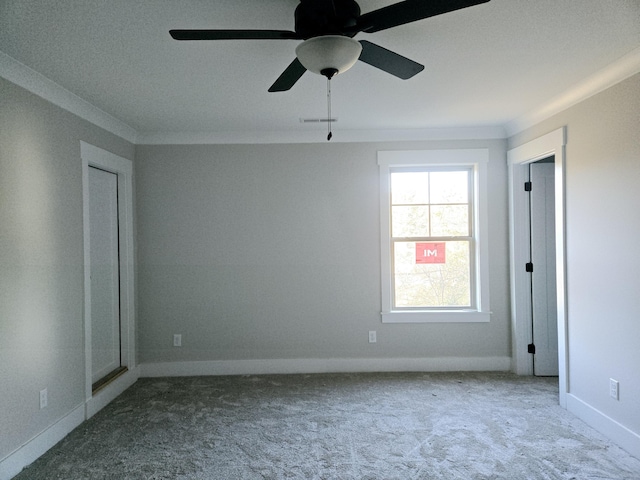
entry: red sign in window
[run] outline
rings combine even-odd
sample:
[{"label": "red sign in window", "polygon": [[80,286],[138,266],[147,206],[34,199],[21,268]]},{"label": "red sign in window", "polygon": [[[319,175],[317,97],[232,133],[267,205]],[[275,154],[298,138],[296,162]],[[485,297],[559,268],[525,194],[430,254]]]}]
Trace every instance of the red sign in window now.
[{"label": "red sign in window", "polygon": [[416,264],[427,264],[446,263],[446,258],[445,254],[446,250],[446,244],[443,242],[437,242],[433,243],[416,243]]}]

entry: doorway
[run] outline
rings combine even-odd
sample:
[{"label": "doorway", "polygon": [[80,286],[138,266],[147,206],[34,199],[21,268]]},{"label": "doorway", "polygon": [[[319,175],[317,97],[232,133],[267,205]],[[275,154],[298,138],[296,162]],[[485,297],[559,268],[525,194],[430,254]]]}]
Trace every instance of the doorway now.
[{"label": "doorway", "polygon": [[559,404],[566,408],[567,394],[569,390],[569,358],[567,344],[567,334],[565,244],[564,211],[565,207],[564,190],[564,174],[566,135],[565,128],[560,128],[507,152],[509,175],[509,198],[510,262],[512,345],[512,370],[519,375],[534,375],[534,356],[530,351],[533,340],[533,318],[532,278],[531,273],[527,272],[531,257],[529,210],[529,196],[524,187],[529,178],[529,165],[535,162],[553,157],[554,224],[555,262],[555,313],[557,337],[557,356],[559,391]]},{"label": "doorway", "polygon": [[133,212],[133,166],[131,161],[84,142],[80,142],[83,176],[84,268],[85,305],[84,310],[85,340],[85,415],[88,419],[137,380],[139,373],[135,363],[135,334]]},{"label": "doorway", "polygon": [[119,243],[118,174],[93,166],[89,166],[89,224],[91,307],[92,345],[91,379],[93,393],[123,371],[121,357],[120,285],[119,264],[120,252]]}]

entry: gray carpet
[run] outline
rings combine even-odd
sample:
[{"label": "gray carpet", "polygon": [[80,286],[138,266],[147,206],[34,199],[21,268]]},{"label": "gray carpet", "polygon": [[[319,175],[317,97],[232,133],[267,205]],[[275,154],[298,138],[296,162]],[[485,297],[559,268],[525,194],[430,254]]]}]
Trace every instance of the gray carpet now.
[{"label": "gray carpet", "polygon": [[392,373],[168,378],[139,380],[135,385],[17,476],[17,480],[56,479],[395,479],[640,479],[640,460],[635,459],[557,405],[558,391],[557,380],[495,373]]}]

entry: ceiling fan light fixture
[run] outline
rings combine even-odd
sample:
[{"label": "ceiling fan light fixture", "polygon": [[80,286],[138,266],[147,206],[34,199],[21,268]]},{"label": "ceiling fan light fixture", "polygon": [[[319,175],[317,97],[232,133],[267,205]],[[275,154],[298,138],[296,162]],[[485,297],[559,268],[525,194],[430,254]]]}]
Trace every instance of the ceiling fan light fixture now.
[{"label": "ceiling fan light fixture", "polygon": [[359,58],[362,48],[361,43],[349,37],[336,35],[325,35],[310,38],[299,45],[296,49],[296,55],[301,64],[308,70],[314,73],[328,76],[332,76],[337,73],[343,73],[353,66]]}]

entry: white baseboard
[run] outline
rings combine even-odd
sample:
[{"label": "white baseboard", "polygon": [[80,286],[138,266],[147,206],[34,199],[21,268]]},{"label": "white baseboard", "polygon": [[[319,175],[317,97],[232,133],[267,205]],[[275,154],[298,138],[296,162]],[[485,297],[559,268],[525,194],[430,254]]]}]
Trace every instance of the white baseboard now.
[{"label": "white baseboard", "polygon": [[608,437],[618,445],[636,458],[640,459],[640,435],[628,429],[628,428],[614,420],[572,394],[567,394],[567,410],[579,418],[587,424],[604,435]]},{"label": "white baseboard", "polygon": [[140,364],[140,377],[223,375],[269,374],[332,373],[424,371],[429,372],[456,371],[509,371],[511,367],[511,357],[488,357],[470,358],[442,357],[437,358],[347,359],[264,359],[174,362],[146,363]]},{"label": "white baseboard", "polygon": [[87,400],[85,404],[85,418],[88,419],[90,418],[121,394],[138,380],[140,372],[139,366],[126,372],[117,378],[102,390]]},{"label": "white baseboard", "polygon": [[18,474],[22,469],[32,463],[67,435],[84,421],[85,410],[83,405],[79,405],[62,418],[34,437],[12,453],[0,461],[0,480],[7,480]]},{"label": "white baseboard", "polygon": [[140,368],[134,368],[113,381],[113,382],[83,404],[76,407],[64,417],[34,437],[8,456],[0,461],[0,480],[8,480],[12,478],[46,452],[77,427],[107,405],[114,399],[137,381],[140,373]]}]

